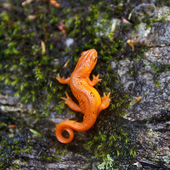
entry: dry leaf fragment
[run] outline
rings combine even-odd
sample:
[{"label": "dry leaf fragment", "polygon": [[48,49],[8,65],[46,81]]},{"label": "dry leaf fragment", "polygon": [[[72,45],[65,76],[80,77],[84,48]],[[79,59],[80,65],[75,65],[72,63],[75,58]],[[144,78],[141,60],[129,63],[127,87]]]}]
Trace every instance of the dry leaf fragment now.
[{"label": "dry leaf fragment", "polygon": [[112,33],[115,32],[117,23],[117,19],[113,19],[112,22],[111,31]]},{"label": "dry leaf fragment", "polygon": [[23,6],[24,6],[32,2],[34,0],[27,0],[23,2],[22,5]]},{"label": "dry leaf fragment", "polygon": [[66,28],[65,24],[62,23],[64,22],[60,22],[58,28],[59,30],[63,32],[64,36],[66,36],[66,30],[65,32]]},{"label": "dry leaf fragment", "polygon": [[60,4],[58,3],[54,0],[50,0],[49,2],[56,7],[60,7]]},{"label": "dry leaf fragment", "polygon": [[32,20],[36,19],[38,15],[28,15],[28,19]]},{"label": "dry leaf fragment", "polygon": [[68,64],[70,60],[69,58],[64,65],[63,68],[67,67]]},{"label": "dry leaf fragment", "polygon": [[58,28],[61,32],[62,31],[66,29],[66,26],[62,23],[64,22],[60,22]]},{"label": "dry leaf fragment", "polygon": [[13,124],[12,124],[7,127],[11,128],[15,128],[17,126]]},{"label": "dry leaf fragment", "polygon": [[42,28],[43,28],[45,38],[47,38],[47,35],[45,26],[43,24]]},{"label": "dry leaf fragment", "polygon": [[135,48],[133,42],[129,39],[128,38],[127,42],[132,48],[134,52]]},{"label": "dry leaf fragment", "polygon": [[131,25],[133,24],[124,18],[122,17],[121,16],[123,23]]},{"label": "dry leaf fragment", "polygon": [[7,2],[6,2],[2,4],[3,8],[6,9],[11,9],[12,6],[13,5]]},{"label": "dry leaf fragment", "polygon": [[42,53],[43,54],[47,53],[46,52],[46,49],[44,41],[41,40]]},{"label": "dry leaf fragment", "polygon": [[142,98],[143,97],[139,96],[137,97],[129,103],[131,104],[129,105],[133,106],[134,105],[142,99]]},{"label": "dry leaf fragment", "polygon": [[135,99],[138,101],[139,101],[143,98],[140,96],[139,96]]}]

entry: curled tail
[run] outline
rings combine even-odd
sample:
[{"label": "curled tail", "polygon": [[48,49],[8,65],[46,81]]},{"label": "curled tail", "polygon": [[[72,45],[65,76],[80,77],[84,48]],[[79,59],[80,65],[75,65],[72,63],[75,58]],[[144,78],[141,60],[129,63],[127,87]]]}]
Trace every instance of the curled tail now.
[{"label": "curled tail", "polygon": [[[56,125],[56,129],[55,133],[57,138],[61,143],[66,143],[64,144],[71,142],[73,140],[74,136],[74,131],[72,130],[81,131],[85,131],[89,129],[94,124],[95,120],[93,120],[93,122],[89,127],[89,125],[84,123],[84,122],[81,123],[70,120],[65,120],[67,121],[64,121]],[[63,131],[67,131],[69,135],[69,138],[67,138],[63,137],[62,132]]]},{"label": "curled tail", "polygon": [[[56,125],[56,129],[55,133],[57,138],[61,143],[66,143],[64,144],[71,142],[72,141],[74,137],[74,133],[72,129],[69,127],[65,127],[65,129],[62,125],[61,127],[61,124],[57,124],[59,125]],[[64,132],[64,130],[68,132],[69,136],[69,138],[67,138],[63,137],[62,132],[63,130]]]}]

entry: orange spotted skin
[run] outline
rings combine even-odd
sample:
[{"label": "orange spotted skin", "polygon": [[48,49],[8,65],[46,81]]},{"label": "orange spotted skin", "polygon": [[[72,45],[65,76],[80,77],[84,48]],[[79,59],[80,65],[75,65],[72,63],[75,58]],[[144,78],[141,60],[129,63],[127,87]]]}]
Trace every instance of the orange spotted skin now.
[{"label": "orange spotted skin", "polygon": [[[55,133],[58,140],[62,143],[67,143],[71,142],[74,137],[74,133],[73,130],[80,131],[85,131],[91,128],[95,122],[99,113],[104,109],[105,109],[109,106],[110,102],[110,91],[106,97],[105,93],[104,92],[102,99],[96,89],[93,86],[98,83],[102,79],[99,79],[99,75],[95,76],[93,74],[93,78],[92,82],[89,78],[91,72],[95,66],[97,62],[97,51],[94,49],[90,49],[90,50],[83,52],[73,72],[69,78],[64,79],[59,76],[56,78],[60,83],[65,84],[69,84],[72,92],[79,104],[74,103],[67,93],[66,94],[66,99],[65,97],[61,97],[70,108],[75,111],[80,112],[84,114],[83,121],[84,122],[76,122],[71,120],[67,120],[60,123],[56,125],[56,129]],[[67,138],[63,137],[62,132],[62,131],[66,130],[69,134],[69,138]]]}]

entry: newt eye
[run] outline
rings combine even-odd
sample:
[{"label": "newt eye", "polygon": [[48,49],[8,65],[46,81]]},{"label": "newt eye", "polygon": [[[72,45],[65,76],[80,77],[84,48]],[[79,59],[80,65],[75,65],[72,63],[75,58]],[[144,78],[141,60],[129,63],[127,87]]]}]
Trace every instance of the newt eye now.
[{"label": "newt eye", "polygon": [[97,56],[93,56],[92,59],[94,61],[96,61],[97,60]]}]

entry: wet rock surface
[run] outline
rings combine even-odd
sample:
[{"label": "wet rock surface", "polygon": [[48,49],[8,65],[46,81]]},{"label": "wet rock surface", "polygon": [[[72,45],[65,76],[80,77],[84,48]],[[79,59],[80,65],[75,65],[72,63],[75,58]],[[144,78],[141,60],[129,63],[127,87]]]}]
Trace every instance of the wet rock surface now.
[{"label": "wet rock surface", "polygon": [[[145,44],[147,49],[144,53],[140,60],[141,61],[127,59],[123,61],[118,62],[118,73],[120,77],[122,83],[126,91],[132,96],[132,100],[138,96],[142,96],[142,100],[130,107],[127,111],[127,113],[124,118],[134,122],[138,122],[141,127],[139,132],[137,136],[137,143],[139,144],[137,148],[137,160],[143,165],[158,169],[163,165],[165,169],[170,167],[170,127],[169,123],[170,117],[170,104],[169,100],[170,90],[170,71],[169,67],[170,61],[170,36],[170,25],[169,21],[153,24],[150,28],[146,28],[144,23],[141,23],[136,31],[136,34],[132,33],[133,41],[136,45],[139,44]],[[135,73],[131,76],[130,72],[132,68],[136,68]],[[167,11],[170,9],[166,7]]]},{"label": "wet rock surface", "polygon": [[90,159],[87,159],[86,157],[79,155],[74,154],[71,152],[67,153],[63,158],[62,156],[63,161],[62,162],[54,163],[46,163],[45,166],[46,169],[81,169],[83,170],[92,168],[91,167],[91,163]]},{"label": "wet rock surface", "polygon": [[157,8],[157,12],[154,16],[156,21],[160,21],[161,19],[165,20],[161,22],[156,22],[151,25],[151,28],[150,26],[148,27],[146,23],[143,22],[139,24],[139,26],[132,32],[131,37],[134,44],[144,44],[148,47],[158,47],[169,46],[170,44],[170,37],[169,39],[170,30],[168,29],[166,29],[170,27],[170,18],[169,20],[170,8],[168,7],[164,7],[160,8]]},{"label": "wet rock surface", "polygon": [[150,48],[145,54],[146,59],[151,63],[157,62],[162,64],[166,65],[170,64],[170,58],[169,60],[170,52],[170,46],[166,46],[162,47],[158,47]]}]

